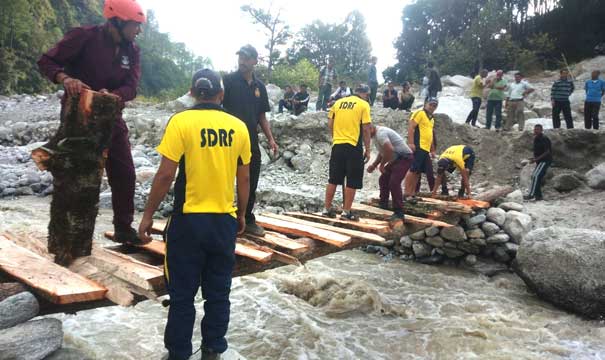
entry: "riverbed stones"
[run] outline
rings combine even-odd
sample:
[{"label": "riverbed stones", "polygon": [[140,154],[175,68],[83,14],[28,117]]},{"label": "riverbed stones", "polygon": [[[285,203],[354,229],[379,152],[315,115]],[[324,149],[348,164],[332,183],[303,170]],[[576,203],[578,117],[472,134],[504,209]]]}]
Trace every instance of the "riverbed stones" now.
[{"label": "riverbed stones", "polygon": [[510,235],[512,241],[518,244],[522,239],[524,235],[528,233],[531,227],[531,222],[532,220],[530,215],[512,210],[514,211],[508,211],[506,215],[506,220],[504,225],[504,229],[506,233]]},{"label": "riverbed stones", "polygon": [[505,222],[506,218],[506,213],[505,209],[492,207],[487,212],[487,217],[486,215],[487,220],[499,226],[503,226]]},{"label": "riverbed stones", "polygon": [[504,233],[499,233],[491,236],[486,239],[486,242],[490,244],[502,244],[506,243],[510,240],[510,236],[508,234]]},{"label": "riverbed stones", "polygon": [[0,350],[1,358],[6,359],[16,359],[39,360],[43,359],[60,348],[63,340],[62,324],[58,319],[47,318],[43,319],[29,321],[7,329],[0,331]]},{"label": "riverbed stones", "polygon": [[512,259],[504,247],[496,247],[494,251],[493,256],[495,260],[500,262],[505,263],[509,262]]},{"label": "riverbed stones", "polygon": [[29,320],[36,316],[39,311],[39,305],[35,296],[28,292],[21,292],[21,293],[13,295],[0,302],[0,330],[8,328]]},{"label": "riverbed stones", "polygon": [[438,235],[440,231],[440,228],[434,226],[428,227],[430,228],[425,229],[425,232],[426,236],[431,237]]},{"label": "riverbed stones", "polygon": [[482,247],[486,246],[487,244],[487,242],[485,238],[471,238],[470,240],[469,238],[469,243],[470,243],[477,246]]},{"label": "riverbed stones", "polygon": [[587,180],[588,185],[592,188],[601,190],[605,189],[605,162],[596,167],[586,173],[585,176]]},{"label": "riverbed stones", "polygon": [[480,247],[469,242],[462,242],[457,244],[457,249],[464,251],[465,253],[476,254],[480,254]]},{"label": "riverbed stones", "polygon": [[443,247],[445,242],[444,242],[443,238],[442,238],[438,236],[432,236],[434,237],[429,237],[425,238],[425,242],[429,244],[434,247],[439,248]]},{"label": "riverbed stones", "polygon": [[515,211],[520,212],[524,210],[523,205],[515,202],[507,202],[500,204],[498,207],[506,211]]},{"label": "riverbed stones", "polygon": [[457,249],[447,248],[443,248],[444,254],[449,258],[453,258],[451,259],[458,258],[465,255],[465,252],[461,250]]},{"label": "riverbed stones", "polygon": [[508,253],[514,256],[516,255],[518,251],[519,245],[511,242],[508,242],[503,245]]},{"label": "riverbed stones", "polygon": [[451,227],[447,227],[442,229],[440,235],[445,239],[454,242],[461,242],[466,240],[467,238],[465,231],[461,226],[453,226]]},{"label": "riverbed stones", "polygon": [[476,238],[485,238],[485,233],[480,229],[473,229],[471,230],[467,230],[466,232],[467,238],[471,239]]},{"label": "riverbed stones", "polygon": [[466,256],[465,255],[464,261],[466,265],[472,266],[476,264],[477,262],[477,258],[475,255],[471,254]]},{"label": "riverbed stones", "polygon": [[[500,231],[500,227],[496,224],[491,222],[484,222],[481,227],[487,237],[488,237],[497,233]],[[504,218],[505,220],[505,212],[504,214]],[[503,222],[504,225],[504,220]]]},{"label": "riverbed stones", "polygon": [[576,189],[580,187],[582,183],[578,177],[573,174],[569,173],[561,174],[555,176],[552,181],[553,186],[557,191],[562,192],[568,192]]},{"label": "riverbed stones", "polygon": [[411,239],[416,241],[420,241],[425,239],[426,235],[424,231],[419,231],[414,233],[413,233],[409,235]]},{"label": "riverbed stones", "polygon": [[486,221],[486,216],[482,214],[481,214],[474,216],[467,220],[466,222],[467,226],[471,227],[476,226]]},{"label": "riverbed stones", "polygon": [[420,258],[430,256],[432,250],[431,246],[423,242],[417,241],[415,241],[412,246],[413,251],[416,258]]},{"label": "riverbed stones", "polygon": [[528,287],[537,293],[539,297],[562,308],[590,318],[596,319],[605,317],[605,260],[605,232],[581,229],[572,229],[559,227],[537,229],[529,233],[524,239],[519,248],[514,266],[516,273],[524,280]]},{"label": "riverbed stones", "polygon": [[408,236],[402,236],[400,239],[400,245],[404,248],[412,248],[413,242],[413,240]]}]

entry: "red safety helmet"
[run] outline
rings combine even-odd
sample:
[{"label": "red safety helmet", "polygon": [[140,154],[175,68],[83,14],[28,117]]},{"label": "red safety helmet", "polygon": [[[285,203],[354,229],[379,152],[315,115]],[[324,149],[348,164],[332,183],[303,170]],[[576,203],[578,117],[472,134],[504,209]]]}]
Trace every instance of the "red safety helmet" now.
[{"label": "red safety helmet", "polygon": [[106,0],[104,6],[103,16],[108,19],[114,18],[118,18],[124,21],[134,21],[140,23],[146,23],[146,17],[145,12],[140,4],[135,0]]}]

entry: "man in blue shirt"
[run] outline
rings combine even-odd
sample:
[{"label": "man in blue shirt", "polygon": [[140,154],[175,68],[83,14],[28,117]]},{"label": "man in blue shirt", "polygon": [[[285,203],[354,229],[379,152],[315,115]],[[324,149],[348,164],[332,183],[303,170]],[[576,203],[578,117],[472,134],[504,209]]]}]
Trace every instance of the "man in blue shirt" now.
[{"label": "man in blue shirt", "polygon": [[599,121],[598,116],[600,109],[602,96],[605,95],[605,81],[599,79],[600,71],[596,70],[591,73],[591,79],[586,81],[585,85],[586,97],[584,109],[585,127],[587,129],[592,129],[599,130]]}]

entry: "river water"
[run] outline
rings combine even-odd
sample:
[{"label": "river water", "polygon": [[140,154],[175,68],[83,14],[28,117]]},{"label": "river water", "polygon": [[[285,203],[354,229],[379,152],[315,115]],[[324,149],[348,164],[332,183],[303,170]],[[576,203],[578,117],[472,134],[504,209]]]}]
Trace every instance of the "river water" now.
[{"label": "river water", "polygon": [[[231,348],[247,359],[530,359],[605,359],[605,322],[584,320],[556,309],[536,298],[514,274],[507,274],[489,278],[456,268],[431,266],[396,260],[385,262],[377,256],[354,250],[323,257],[298,268],[290,266],[254,275],[234,279],[231,298],[232,310],[228,338]],[[167,312],[157,301],[146,301],[129,308],[115,306],[81,312],[76,315],[53,315],[63,321],[66,347],[78,349],[92,359],[159,359],[164,354],[163,333]],[[18,201],[0,201],[0,213],[3,231],[44,231],[47,223],[47,200],[25,198]],[[102,211],[98,224],[98,234],[110,225],[110,212]],[[200,343],[199,320],[196,325],[194,344]],[[197,301],[198,320],[203,312],[201,301]]]}]

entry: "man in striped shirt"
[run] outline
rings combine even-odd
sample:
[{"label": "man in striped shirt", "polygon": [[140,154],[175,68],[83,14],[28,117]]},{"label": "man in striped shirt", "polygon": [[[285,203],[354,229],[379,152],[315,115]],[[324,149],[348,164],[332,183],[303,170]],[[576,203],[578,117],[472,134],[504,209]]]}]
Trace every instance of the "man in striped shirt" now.
[{"label": "man in striped shirt", "polygon": [[571,129],[574,127],[572,117],[569,97],[575,90],[573,81],[569,79],[569,73],[567,69],[560,69],[560,79],[554,82],[551,89],[552,115],[554,129],[559,129],[561,125],[560,114],[562,110],[565,120],[567,129]]}]

